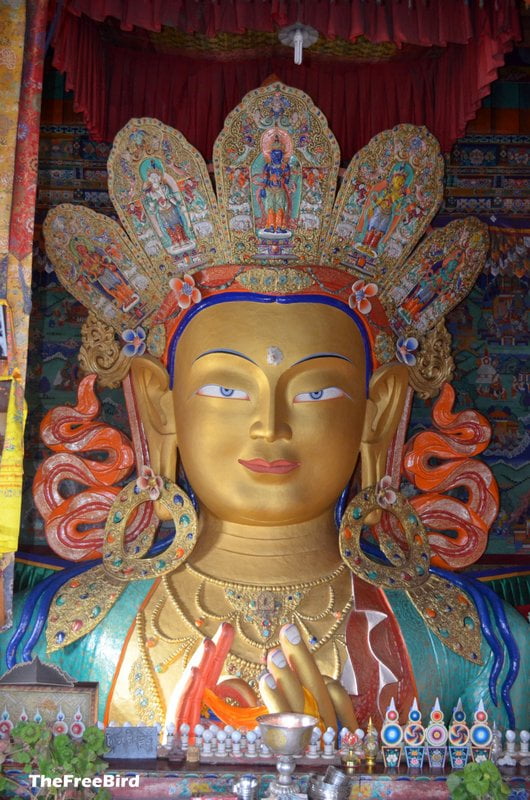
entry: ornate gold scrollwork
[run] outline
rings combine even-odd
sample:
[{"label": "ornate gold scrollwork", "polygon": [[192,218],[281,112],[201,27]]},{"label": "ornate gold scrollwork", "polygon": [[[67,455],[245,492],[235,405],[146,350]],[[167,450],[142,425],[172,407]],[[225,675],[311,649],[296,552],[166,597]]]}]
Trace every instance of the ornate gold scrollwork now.
[{"label": "ornate gold scrollwork", "polygon": [[422,338],[416,363],[409,371],[409,382],[422,399],[426,399],[434,397],[438,394],[442,385],[446,382],[451,382],[455,366],[451,353],[451,336],[445,326],[445,319],[443,318]]},{"label": "ornate gold scrollwork", "polygon": [[115,337],[115,332],[112,326],[107,324],[97,317],[94,312],[90,311],[82,327],[82,343],[79,353],[79,363],[83,372],[88,374],[93,373],[97,374],[100,387],[115,388],[119,386],[129,371],[131,359],[122,353],[120,345]]}]

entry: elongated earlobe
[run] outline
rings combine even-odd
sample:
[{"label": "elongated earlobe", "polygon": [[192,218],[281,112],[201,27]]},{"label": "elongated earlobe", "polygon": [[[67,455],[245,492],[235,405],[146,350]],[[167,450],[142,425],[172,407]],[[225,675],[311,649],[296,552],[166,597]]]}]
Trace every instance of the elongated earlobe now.
[{"label": "elongated earlobe", "polygon": [[[387,453],[402,416],[407,393],[408,379],[408,368],[400,363],[378,368],[371,378],[361,445],[362,488],[375,485],[385,474]],[[370,524],[374,524],[379,520],[374,517],[379,516],[376,511],[366,521]]]},{"label": "elongated earlobe", "polygon": [[[131,374],[139,415],[147,441],[150,465],[155,473],[174,481],[176,473],[177,445],[172,393],[169,387],[169,376],[162,364],[157,360],[148,356],[134,358],[131,365]],[[165,510],[157,506],[157,514],[162,519],[166,519]]]}]

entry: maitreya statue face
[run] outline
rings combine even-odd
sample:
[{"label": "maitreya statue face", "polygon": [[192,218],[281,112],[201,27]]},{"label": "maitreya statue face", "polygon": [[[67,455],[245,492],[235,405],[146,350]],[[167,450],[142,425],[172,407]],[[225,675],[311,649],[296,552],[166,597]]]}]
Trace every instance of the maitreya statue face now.
[{"label": "maitreya statue face", "polygon": [[[379,478],[379,467],[384,467],[386,449],[400,415],[406,382],[406,368],[398,364],[378,370],[367,386],[371,361],[354,315],[319,302],[287,302],[231,302],[212,305],[195,316],[180,335],[173,367],[174,385],[151,360],[141,359],[132,367],[139,390],[141,412],[148,435],[151,458],[161,473],[175,477],[174,451],[177,447],[183,467],[203,509],[219,519],[242,524],[281,525],[300,523],[332,512],[338,497],[351,478],[362,447],[366,481]],[[389,409],[394,393],[399,401]]]}]

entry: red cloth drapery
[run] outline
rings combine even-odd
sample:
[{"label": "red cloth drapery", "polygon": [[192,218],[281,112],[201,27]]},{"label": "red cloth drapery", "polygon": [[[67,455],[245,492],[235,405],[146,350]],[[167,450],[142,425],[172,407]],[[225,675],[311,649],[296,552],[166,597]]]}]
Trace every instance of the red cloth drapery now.
[{"label": "red cloth drapery", "polygon": [[272,72],[284,82],[307,92],[326,115],[347,159],[376,133],[403,121],[425,125],[435,134],[447,151],[476,111],[514,39],[519,38],[519,16],[513,0],[487,1],[482,9],[478,0],[432,0],[427,4],[417,1],[410,7],[406,0],[347,0],[301,0],[299,17],[327,35],[354,38],[362,34],[371,41],[421,45],[426,48],[408,59],[365,64],[313,58],[306,53],[303,66],[295,66],[290,55],[231,61],[215,61],[128,47],[125,33],[118,44],[104,36],[101,21],[110,15],[118,18],[123,29],[137,24],[154,31],[167,22],[189,32],[215,33],[274,29],[276,23],[296,21],[297,3],[274,1],[197,2],[193,0],[160,0],[148,4],[141,0],[69,0],[55,39],[55,65],[67,74],[67,87],[74,90],[76,109],[82,111],[93,138],[110,140],[130,117],[153,116],[177,128],[209,159],[214,139],[221,129],[226,115],[250,89],[258,87]]},{"label": "red cloth drapery", "polygon": [[66,0],[66,6],[71,13],[78,15],[83,14],[97,21],[104,21],[108,16],[118,19],[123,30],[130,30],[133,26],[155,31],[166,25],[191,33],[200,33],[212,36],[220,32],[243,33],[248,30],[273,31],[279,26],[289,25],[297,21],[311,25],[328,38],[339,37],[353,40],[362,35],[372,41],[444,46],[449,42],[465,44],[487,30],[489,35],[497,36],[517,30],[518,24],[517,4],[515,0],[415,0],[120,0]]}]

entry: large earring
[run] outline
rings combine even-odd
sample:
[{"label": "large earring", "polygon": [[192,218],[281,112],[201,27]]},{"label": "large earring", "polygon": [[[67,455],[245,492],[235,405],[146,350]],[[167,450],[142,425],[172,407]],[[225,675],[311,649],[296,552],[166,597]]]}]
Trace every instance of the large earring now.
[{"label": "large earring", "polygon": [[[195,545],[197,530],[197,516],[189,497],[177,484],[154,474],[150,468],[144,467],[140,476],[122,489],[116,498],[110,510],[105,528],[105,535],[103,547],[103,566],[105,571],[114,578],[120,581],[128,581],[158,577],[172,571],[183,564]],[[153,544],[157,524],[149,525],[136,541],[128,545],[125,540],[126,523],[131,513],[140,505],[149,501],[158,501],[168,510],[175,526],[175,534],[169,546],[161,554],[148,558],[143,558]]]},{"label": "large earring", "polygon": [[[444,645],[475,664],[481,664],[481,640],[480,623],[475,606],[463,591],[447,580],[429,572],[430,550],[427,532],[414,507],[398,492],[391,488],[391,479],[386,475],[379,483],[358,493],[349,504],[343,517],[339,532],[339,545],[342,558],[352,572],[362,579],[382,589],[400,589],[405,591],[428,626]],[[376,509],[386,511],[397,517],[403,530],[401,537],[388,535],[382,524],[378,530],[379,560],[369,558],[361,548],[360,543],[364,517]],[[404,535],[407,547],[405,551],[399,540]]]},{"label": "large earring", "polygon": [[[411,504],[400,494],[390,488],[390,479],[386,476],[375,486],[363,490],[356,495],[346,509],[339,530],[339,543],[341,556],[352,572],[370,583],[389,589],[410,589],[424,583],[429,578],[430,548],[426,530]],[[371,511],[385,509],[397,517],[403,529],[408,547],[407,553],[398,541],[381,530],[378,534],[378,544],[389,564],[374,561],[365,554],[360,545],[363,520]]]}]

